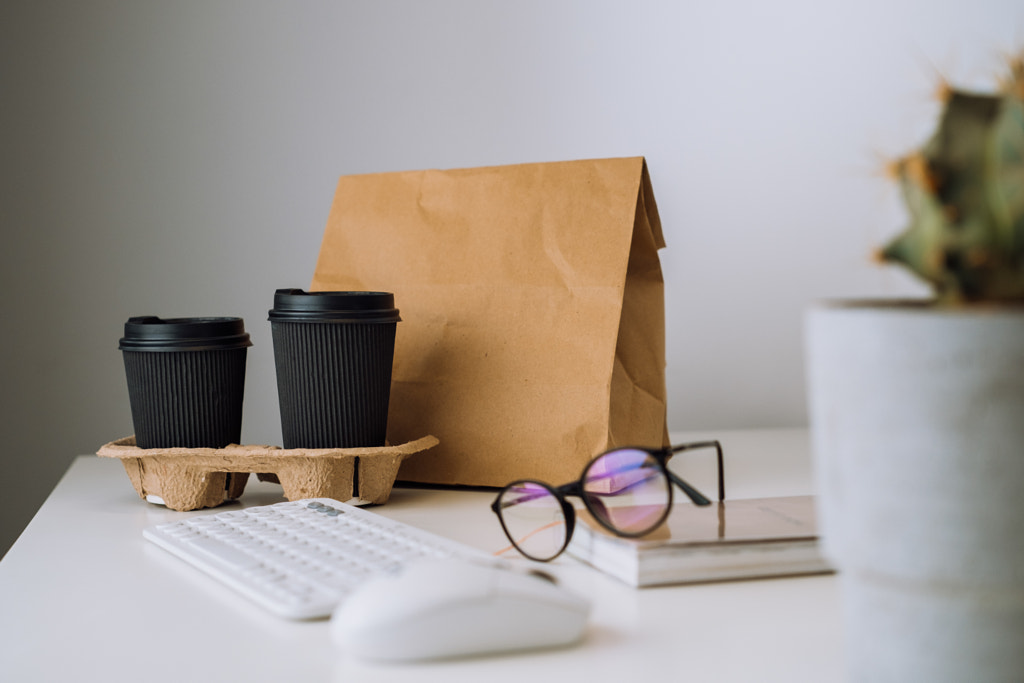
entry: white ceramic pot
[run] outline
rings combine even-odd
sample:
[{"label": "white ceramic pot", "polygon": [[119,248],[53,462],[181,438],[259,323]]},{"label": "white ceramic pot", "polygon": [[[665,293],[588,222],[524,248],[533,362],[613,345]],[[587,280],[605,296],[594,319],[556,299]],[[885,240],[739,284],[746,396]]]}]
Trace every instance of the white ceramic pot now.
[{"label": "white ceramic pot", "polygon": [[852,682],[1024,682],[1024,309],[984,309],[944,310],[909,302],[860,302],[816,306],[806,317],[806,340],[809,410],[820,505],[819,514],[825,553],[839,570],[843,594],[848,664]]}]

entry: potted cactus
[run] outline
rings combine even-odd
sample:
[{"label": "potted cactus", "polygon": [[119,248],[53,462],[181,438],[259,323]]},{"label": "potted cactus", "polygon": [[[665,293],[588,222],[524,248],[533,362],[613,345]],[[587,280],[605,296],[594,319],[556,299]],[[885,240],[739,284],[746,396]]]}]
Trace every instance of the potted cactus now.
[{"label": "potted cactus", "polygon": [[892,165],[910,215],[910,227],[878,253],[882,260],[906,265],[934,287],[935,298],[925,301],[870,301],[821,304],[808,312],[806,330],[809,413],[819,492],[819,511],[825,552],[840,571],[849,673],[851,681],[1024,681],[1024,483],[1024,56],[1010,63],[1010,76],[997,93],[979,94],[944,88],[944,106],[936,132],[923,148]]}]

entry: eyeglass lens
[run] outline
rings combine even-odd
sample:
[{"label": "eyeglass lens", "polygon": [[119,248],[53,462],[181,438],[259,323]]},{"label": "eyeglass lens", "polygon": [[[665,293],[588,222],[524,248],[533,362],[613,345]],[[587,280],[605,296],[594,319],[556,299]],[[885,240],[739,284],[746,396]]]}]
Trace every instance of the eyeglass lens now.
[{"label": "eyeglass lens", "polygon": [[536,482],[519,482],[504,489],[498,502],[503,525],[511,541],[523,554],[534,559],[544,561],[559,555],[566,542],[566,522],[561,502],[552,490]]},{"label": "eyeglass lens", "polygon": [[592,461],[584,473],[582,484],[583,495],[592,513],[617,531],[630,535],[641,535],[652,530],[662,522],[668,510],[671,500],[671,484],[658,461],[649,453],[636,449],[620,449],[605,454]]}]

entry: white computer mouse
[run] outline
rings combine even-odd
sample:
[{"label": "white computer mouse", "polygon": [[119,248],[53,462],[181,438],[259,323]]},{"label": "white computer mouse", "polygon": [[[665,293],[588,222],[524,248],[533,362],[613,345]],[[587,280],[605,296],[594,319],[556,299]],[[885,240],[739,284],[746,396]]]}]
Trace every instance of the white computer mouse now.
[{"label": "white computer mouse", "polygon": [[332,637],[347,653],[360,658],[389,661],[411,661],[488,654],[535,648],[563,646],[580,641],[584,632],[590,607],[588,601],[540,575],[502,565],[459,560],[425,560],[412,563],[398,573],[373,579],[358,589],[335,610],[330,625]]}]

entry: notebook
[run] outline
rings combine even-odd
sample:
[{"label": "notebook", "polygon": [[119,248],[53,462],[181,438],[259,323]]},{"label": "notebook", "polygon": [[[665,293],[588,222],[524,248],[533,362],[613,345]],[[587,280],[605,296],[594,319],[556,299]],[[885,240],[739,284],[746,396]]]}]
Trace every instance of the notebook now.
[{"label": "notebook", "polygon": [[701,507],[685,502],[676,503],[667,521],[653,532],[639,539],[617,537],[599,525],[585,512],[581,514],[568,551],[573,556],[630,585],[638,587],[825,573],[833,571],[820,553],[813,495],[732,500]]}]

